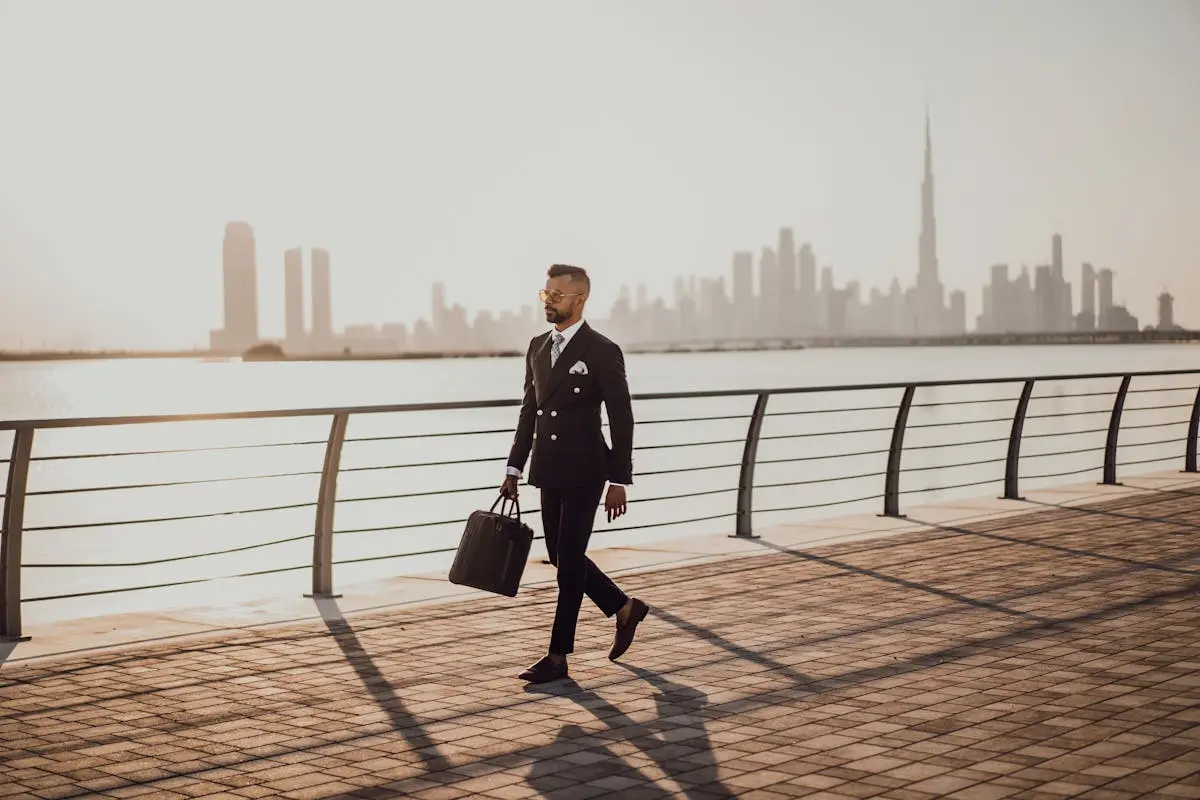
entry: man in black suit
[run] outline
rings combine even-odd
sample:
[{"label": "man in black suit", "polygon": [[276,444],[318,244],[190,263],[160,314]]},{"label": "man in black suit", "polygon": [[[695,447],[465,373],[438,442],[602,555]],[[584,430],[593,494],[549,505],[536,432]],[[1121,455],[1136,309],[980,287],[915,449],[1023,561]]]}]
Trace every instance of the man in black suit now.
[{"label": "man in black suit", "polygon": [[[567,677],[567,655],[573,652],[576,624],[584,593],[609,617],[616,616],[616,632],[609,658],[615,660],[629,648],[637,626],[649,611],[645,603],[622,592],[585,554],[599,501],[608,482],[604,505],[609,523],[626,513],[626,486],[632,483],[633,414],[621,348],[582,321],[591,283],[584,268],[556,264],[549,269],[545,289],[540,292],[547,320],[554,329],[531,339],[525,362],[524,396],[501,494],[516,499],[519,479],[532,449],[528,483],[540,489],[543,526],[549,559],[557,568],[558,598],[548,654],[518,677],[534,684]],[[603,437],[600,411],[603,402],[610,426],[611,449]]]}]

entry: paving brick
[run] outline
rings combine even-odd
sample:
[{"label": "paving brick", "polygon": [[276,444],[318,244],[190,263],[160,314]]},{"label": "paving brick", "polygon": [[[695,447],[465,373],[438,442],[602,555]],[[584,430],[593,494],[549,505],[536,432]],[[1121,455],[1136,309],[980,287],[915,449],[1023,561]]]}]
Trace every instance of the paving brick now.
[{"label": "paving brick", "polygon": [[616,666],[605,659],[612,628],[585,606],[569,684],[526,689],[513,677],[536,656],[553,614],[553,589],[531,589],[516,601],[501,598],[356,614],[343,622],[268,626],[149,646],[5,666],[0,685],[0,795],[148,797],[422,798],[661,797],[685,790],[688,797],[884,797],[912,800],[948,795],[969,800],[1014,798],[1195,796],[1200,773],[1200,585],[1191,519],[1200,519],[1200,489],[1140,493],[1096,505],[1044,511],[795,552],[778,552],[626,576],[621,583],[655,607],[628,656]]}]

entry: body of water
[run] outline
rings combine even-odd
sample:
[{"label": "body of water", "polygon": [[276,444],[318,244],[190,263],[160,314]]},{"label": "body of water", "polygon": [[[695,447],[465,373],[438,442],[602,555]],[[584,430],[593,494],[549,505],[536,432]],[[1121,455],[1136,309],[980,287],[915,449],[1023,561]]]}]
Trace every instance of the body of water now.
[{"label": "body of water", "polygon": [[[315,501],[330,419],[318,418],[140,425],[38,431],[35,438],[26,517],[24,592],[26,598],[215,578],[186,587],[27,603],[24,612],[31,624],[56,618],[203,602],[214,593],[249,598],[307,590]],[[519,398],[524,373],[520,358],[431,360],[253,363],[218,360],[128,360],[0,363],[0,418],[14,420]],[[350,418],[336,513],[335,559],[335,587],[397,574],[445,570],[454,547],[469,511],[492,504],[515,424],[516,408],[362,415]],[[630,355],[626,364],[633,393],[772,388],[1200,368],[1200,345],[831,349],[745,353]],[[756,526],[882,509],[883,472],[900,390],[777,396],[770,400],[756,474]],[[743,438],[754,397],[636,402],[635,478],[629,515],[611,526],[599,520],[594,546],[732,531]],[[1007,437],[1020,383],[917,391],[905,443],[902,506],[1002,490]],[[1035,390],[1022,453],[1023,489],[1098,477],[1116,379],[1045,382]],[[1135,380],[1121,440],[1124,475],[1179,465],[1197,376]],[[281,574],[226,580],[225,576],[299,566]],[[196,558],[182,556],[246,547],[253,549]],[[524,490],[524,505],[536,508],[536,491]],[[13,434],[0,431],[5,456]]]}]

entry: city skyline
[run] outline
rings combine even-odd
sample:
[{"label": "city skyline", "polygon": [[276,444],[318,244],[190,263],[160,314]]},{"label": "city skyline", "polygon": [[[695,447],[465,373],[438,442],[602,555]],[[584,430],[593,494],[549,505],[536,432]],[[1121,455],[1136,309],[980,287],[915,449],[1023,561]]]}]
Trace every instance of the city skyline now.
[{"label": "city skyline", "polygon": [[864,286],[912,285],[919,240],[924,105],[935,111],[937,276],[945,288],[964,290],[969,322],[980,315],[989,264],[1047,264],[1046,242],[1055,231],[1064,235],[1065,263],[1077,293],[1081,260],[1117,269],[1116,292],[1138,319],[1153,319],[1162,286],[1180,294],[1178,322],[1194,328],[1200,319],[1186,298],[1199,254],[1200,98],[1189,75],[1200,74],[1200,9],[1185,0],[1140,5],[1112,0],[1049,0],[1040,4],[794,0],[611,2],[428,3],[212,2],[119,0],[106,4],[0,2],[0,101],[6,110],[5,147],[0,150],[0,347],[35,345],[170,349],[204,345],[223,314],[219,281],[212,280],[221,231],[230,219],[252,222],[258,248],[261,333],[275,337],[286,329],[281,252],[295,246],[327,248],[335,260],[335,323],[427,317],[429,283],[443,281],[449,295],[469,308],[519,308],[553,261],[586,264],[597,277],[592,305],[609,309],[623,283],[672,300],[674,275],[728,275],[730,254],[776,241],[781,224],[814,245],[820,264]]},{"label": "city skyline", "polygon": [[[774,274],[775,250],[765,246],[756,283],[749,252],[734,253],[732,294],[725,293],[725,277],[677,276],[673,302],[649,294],[644,285],[622,287],[611,309],[585,314],[589,320],[630,344],[680,344],[721,340],[796,340],[859,336],[905,338],[1005,333],[1128,332],[1143,330],[1181,330],[1175,320],[1174,295],[1163,290],[1154,298],[1155,322],[1142,322],[1114,299],[1114,270],[1080,264],[1080,312],[1073,313],[1072,285],[1055,264],[1039,265],[1034,283],[1026,266],[1012,278],[1007,264],[991,266],[991,283],[982,287],[984,310],[971,326],[957,325],[933,334],[913,324],[914,316],[907,313],[905,304],[917,302],[916,286],[904,293],[895,279],[888,294],[873,286],[865,304],[857,280],[838,288],[831,266],[822,268],[820,286],[812,293],[801,292],[797,282],[794,308],[816,308],[808,325],[797,313],[774,329],[763,329],[767,309],[783,307],[779,293],[763,292],[762,266]],[[458,303],[450,303],[444,282],[430,285],[430,315],[410,321],[347,323],[338,334],[325,327],[317,337],[303,327],[283,336],[228,343],[216,329],[210,337],[213,349],[241,350],[263,341],[275,341],[293,355],[345,352],[370,353],[490,350],[517,348],[546,327],[539,303],[526,303],[516,310],[471,310]],[[946,318],[964,320],[964,291],[952,291]],[[812,247],[806,242],[794,252],[800,262],[811,259]],[[1061,235],[1052,236],[1052,261],[1061,251]],[[300,248],[285,251],[285,271],[290,267]],[[793,230],[781,228],[780,241],[794,240]]]},{"label": "city skyline", "polygon": [[[939,337],[975,333],[1048,333],[1139,330],[1139,320],[1113,298],[1114,274],[1111,268],[1096,270],[1089,261],[1081,263],[1078,313],[1065,265],[1062,234],[1052,234],[1049,264],[1039,264],[1032,278],[1026,265],[1011,279],[1008,264],[994,264],[982,289],[981,313],[968,326],[965,291],[956,288],[947,294],[939,274],[933,137],[930,113],[926,106],[915,280],[906,290],[895,275],[886,291],[872,286],[864,303],[860,282],[852,279],[839,288],[832,265],[822,265],[817,283],[817,257],[811,241],[798,244],[793,227],[780,227],[776,247],[761,247],[756,278],[753,250],[733,253],[728,291],[725,277],[675,276],[672,302],[650,295],[645,285],[622,285],[606,317],[593,306],[587,316],[621,342],[636,344],[745,339],[798,339],[829,336]],[[303,310],[302,249],[292,247],[284,252],[286,329],[281,344],[292,355],[335,352],[461,351],[515,348],[545,324],[538,305],[524,304],[519,311],[482,309],[472,319],[464,305],[448,304],[445,283],[432,283],[429,316],[414,320],[349,324],[336,336],[331,321],[331,275],[329,251],[312,248],[312,328],[305,329]],[[253,232],[246,222],[227,224],[223,257],[225,327],[211,332],[211,347],[219,351],[241,351],[257,343],[257,312],[240,293],[256,282]],[[1174,329],[1174,297],[1165,291],[1157,297],[1159,329]]]}]

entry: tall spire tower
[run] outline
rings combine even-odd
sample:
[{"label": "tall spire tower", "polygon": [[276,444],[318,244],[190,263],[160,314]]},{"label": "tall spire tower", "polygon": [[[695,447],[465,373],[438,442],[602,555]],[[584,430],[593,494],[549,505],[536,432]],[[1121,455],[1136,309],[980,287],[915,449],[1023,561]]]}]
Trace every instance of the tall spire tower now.
[{"label": "tall spire tower", "polygon": [[925,136],[924,169],[921,191],[921,225],[918,248],[917,304],[915,326],[919,334],[939,334],[944,332],[946,315],[944,303],[943,289],[939,277],[936,238],[936,219],[934,207],[934,183],[930,117],[927,105],[925,111]]},{"label": "tall spire tower", "polygon": [[936,247],[936,220],[934,206],[934,184],[930,122],[928,108],[926,108],[925,119],[925,136],[924,171],[921,192],[921,227],[919,245],[919,283],[936,283],[938,279],[938,265]]}]

